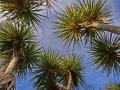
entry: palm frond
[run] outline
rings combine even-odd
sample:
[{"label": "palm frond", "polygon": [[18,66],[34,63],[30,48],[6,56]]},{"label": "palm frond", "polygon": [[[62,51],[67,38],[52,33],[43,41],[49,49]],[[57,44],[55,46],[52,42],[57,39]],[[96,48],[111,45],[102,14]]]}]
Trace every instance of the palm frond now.
[{"label": "palm frond", "polygon": [[79,86],[80,84],[80,86],[84,86],[85,85],[84,76],[84,67],[81,65],[83,64],[81,58],[82,60],[82,58],[78,56],[78,57],[75,55],[70,56],[70,55],[63,57],[58,53],[58,52],[49,50],[44,52],[43,52],[42,56],[40,58],[40,62],[38,66],[36,66],[32,75],[33,75],[34,85],[34,87],[38,89],[39,90],[39,89],[50,90],[58,90],[58,89],[55,84],[55,81],[64,86],[66,86],[68,82],[67,83],[68,74],[68,70],[69,70],[72,76],[72,88],[75,88]]},{"label": "palm frond", "polygon": [[120,83],[114,82],[110,82],[104,86],[104,90],[119,90],[120,88]]},{"label": "palm frond", "polygon": [[42,55],[40,57],[40,62],[38,66],[36,67],[34,72],[33,73],[34,87],[39,90],[41,89],[41,90],[45,89],[43,90],[57,90],[57,89],[54,85],[52,81],[54,80],[52,80],[54,77],[55,81],[57,79],[56,76],[56,75],[59,70],[60,57],[58,53],[58,52],[50,50],[46,51],[44,51]]},{"label": "palm frond", "polygon": [[[78,43],[81,41],[81,38],[87,42],[92,40],[98,36],[102,35],[101,34],[101,32],[95,28],[91,27],[86,27],[88,26],[84,27],[79,24],[82,23],[86,22],[91,23],[95,22],[107,24],[108,22],[109,24],[112,19],[111,18],[111,11],[105,0],[78,0],[77,4],[74,4],[70,6],[66,6],[65,10],[60,13],[59,14],[55,23],[57,31],[56,30],[57,36],[58,38],[65,42],[65,44],[70,44],[71,42]],[[107,18],[107,22],[106,20]]]},{"label": "palm frond", "polygon": [[[104,24],[111,23],[109,22],[113,20],[111,19],[110,19],[112,14],[110,9],[109,5],[108,5],[106,0],[78,0],[78,4],[75,4],[77,9],[78,9],[78,12],[81,8],[84,12],[83,11],[84,15],[84,18],[79,21],[79,23],[86,22],[92,23],[93,22],[106,23]],[[91,28],[84,28],[82,31],[82,35],[85,41],[86,42],[90,41],[93,42],[94,38],[98,37],[96,36],[101,36],[101,31],[100,31],[95,28],[89,27]]]},{"label": "palm frond", "polygon": [[8,57],[11,58],[12,54],[13,44],[16,43],[18,52],[22,47],[23,47],[30,43],[30,42],[32,43],[34,39],[35,36],[33,35],[33,31],[31,27],[27,27],[23,25],[18,24],[20,23],[15,24],[11,22],[8,22],[0,24],[0,50],[1,54],[0,54],[2,58],[5,58],[7,55],[7,59]]},{"label": "palm frond", "polygon": [[81,42],[81,33],[80,28],[77,24],[78,21],[79,23],[79,20],[83,18],[83,14],[82,16],[83,12],[82,11],[78,12],[74,7],[73,5],[69,6],[66,6],[65,11],[61,11],[63,12],[58,14],[60,15],[57,16],[57,21],[55,23],[57,31],[54,33],[56,33],[58,38],[62,40],[64,42],[66,43],[64,44],[68,44],[68,45],[72,43],[70,42],[74,42],[75,44],[79,43],[80,40]]},{"label": "palm frond", "polygon": [[13,20],[17,22],[19,22],[19,21],[26,24],[27,25],[32,25],[37,26],[35,25],[40,25],[42,17],[46,17],[45,16],[38,13],[44,9],[41,9],[40,5],[35,2],[37,1],[33,0],[11,0],[9,1],[10,0],[6,1],[3,3],[1,3],[0,8],[0,13],[1,13],[3,17],[7,17],[8,20]]},{"label": "palm frond", "polygon": [[51,9],[52,8],[53,10],[54,1],[58,1],[56,0],[45,0],[45,4],[46,8]]},{"label": "palm frond", "polygon": [[42,46],[40,49],[37,44],[33,43],[34,44],[29,44],[22,49],[21,49],[19,57],[20,58],[16,68],[16,72],[18,77],[21,78],[22,77],[23,79],[26,75],[27,76],[28,73],[32,72],[33,69],[32,68],[36,66],[39,62],[40,56],[42,52]]},{"label": "palm frond", "polygon": [[68,74],[67,76],[68,73],[68,69],[70,73],[71,71],[72,79],[72,84],[73,88],[78,88],[80,86],[84,86],[85,85],[84,76],[84,69],[85,69],[83,64],[82,57],[75,55],[77,54],[71,54],[73,55],[69,55],[62,58],[62,60],[60,68],[61,71],[60,71],[63,77],[65,84],[67,84],[67,79],[66,81]]},{"label": "palm frond", "polygon": [[108,18],[110,18],[111,14],[111,11],[109,6],[106,0],[78,0],[78,3],[80,3],[76,5],[78,9],[79,11],[79,9],[83,9],[84,10],[85,20],[87,20],[91,22],[95,21],[103,23],[105,23],[103,19]]},{"label": "palm frond", "polygon": [[94,42],[90,47],[90,52],[89,52],[93,58],[93,64],[97,65],[97,68],[101,68],[103,72],[107,72],[108,75],[112,73],[116,75],[119,75],[120,73],[120,37],[116,35],[108,34],[104,34],[102,37],[96,38]]}]

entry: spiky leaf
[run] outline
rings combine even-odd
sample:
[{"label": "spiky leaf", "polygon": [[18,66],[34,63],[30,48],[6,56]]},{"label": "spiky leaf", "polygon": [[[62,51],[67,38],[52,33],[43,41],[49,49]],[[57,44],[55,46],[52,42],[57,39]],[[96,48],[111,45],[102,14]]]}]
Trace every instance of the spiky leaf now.
[{"label": "spiky leaf", "polygon": [[97,65],[97,68],[101,68],[103,72],[107,72],[108,75],[112,73],[116,74],[114,75],[119,75],[120,73],[120,37],[116,35],[108,34],[104,34],[103,36],[95,39],[94,43],[90,46],[90,51],[91,49],[90,54],[92,55],[93,59],[93,64]]}]

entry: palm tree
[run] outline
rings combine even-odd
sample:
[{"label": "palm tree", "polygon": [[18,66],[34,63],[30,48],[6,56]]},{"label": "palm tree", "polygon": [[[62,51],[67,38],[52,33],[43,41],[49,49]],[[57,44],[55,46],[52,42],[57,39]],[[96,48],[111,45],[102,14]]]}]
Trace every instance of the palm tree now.
[{"label": "palm tree", "polygon": [[32,27],[27,27],[22,24],[22,25],[18,23],[16,24],[15,24],[11,22],[5,22],[7,23],[0,24],[0,56],[2,60],[1,63],[3,69],[2,70],[0,76],[0,86],[1,86],[3,90],[12,90],[13,87],[14,89],[15,78],[18,76],[23,76],[25,75],[32,70],[32,67],[36,65],[34,64],[38,64],[37,63],[38,58],[41,51],[40,48],[38,48],[36,43],[32,40],[34,40],[34,37]]},{"label": "palm tree", "polygon": [[[44,3],[47,8],[52,8],[52,4],[54,0],[0,0],[0,12],[3,17],[7,17],[8,22],[6,23],[0,24],[0,45],[1,59],[0,66],[1,64],[0,84],[0,88],[10,90],[14,89],[14,86],[16,77],[23,76],[27,74],[27,72],[33,72],[34,87],[37,89],[54,90],[68,90],[73,89],[80,85],[84,86],[84,80],[83,71],[84,67],[82,66],[81,57],[77,57],[74,53],[71,57],[71,55],[63,56],[59,55],[57,52],[49,50],[41,53],[40,49],[34,41],[33,43],[34,37],[33,33],[34,31],[32,27],[36,27],[36,25],[40,25],[42,17],[45,17],[37,12],[43,11]],[[59,14],[55,23],[57,29],[56,33],[59,38],[66,42],[64,43],[70,45],[72,41],[76,44],[83,40],[92,42],[90,48],[90,52],[93,58],[93,64],[97,65],[97,68],[102,68],[103,71],[107,71],[108,76],[112,71],[115,75],[119,75],[120,65],[119,59],[120,60],[119,40],[120,40],[119,36],[105,35],[101,35],[103,34],[101,30],[111,32],[116,34],[120,34],[120,27],[111,25],[110,24],[112,20],[111,17],[112,16],[111,11],[105,0],[81,0],[83,1],[78,0],[78,4],[73,4],[70,6],[66,6],[66,9]],[[10,22],[11,19],[15,22]],[[102,48],[101,45],[105,45]]]},{"label": "palm tree", "polygon": [[0,13],[2,16],[7,18],[7,20],[13,20],[17,22],[25,23],[27,25],[36,27],[36,25],[41,25],[41,21],[42,17],[46,17],[46,16],[41,14],[41,11],[43,11],[45,5],[48,9],[53,8],[52,5],[54,2],[51,0],[0,0],[1,1],[0,4]]},{"label": "palm tree", "polygon": [[66,43],[64,44],[70,44],[71,42],[78,43],[82,40],[89,41],[87,40],[92,40],[98,36],[102,35],[101,34],[101,31],[106,31],[111,32],[116,34],[120,34],[120,26],[116,26],[110,25],[112,18],[111,19],[112,14],[109,6],[106,0],[78,0],[77,4],[74,3],[74,4],[67,6],[66,6],[65,10],[64,10],[60,13],[59,14],[56,19],[55,23],[57,31],[54,33],[56,33],[58,38],[59,38]]},{"label": "palm tree", "polygon": [[38,14],[38,12],[42,10],[40,6],[41,5],[36,4],[36,2],[35,2],[36,0],[7,0],[6,2],[6,0],[2,2],[0,6],[0,10],[1,8],[0,13],[1,13],[3,17],[7,17],[7,20],[13,20],[17,22],[27,23],[25,24],[35,26],[37,24],[39,25],[41,21],[40,22],[41,18],[42,15]]},{"label": "palm tree", "polygon": [[107,72],[107,76],[108,75],[112,73],[115,75],[119,76],[120,74],[120,36],[107,33],[108,34],[105,34],[98,38],[95,38],[94,42],[93,42],[91,46],[90,44],[90,50],[89,52],[92,57],[93,58],[92,63],[96,65],[98,69],[99,68],[102,69],[103,72]]},{"label": "palm tree", "polygon": [[47,50],[43,52],[40,58],[40,63],[34,68],[34,72],[32,73],[34,82],[34,87],[38,90],[71,90],[72,88],[76,89],[75,88],[79,86],[79,85],[84,86],[85,83],[84,78],[84,71],[83,73],[84,68],[82,64],[81,57],[78,57],[75,55],[70,56],[70,55],[62,57],[58,52],[50,50]]},{"label": "palm tree", "polygon": [[[77,4],[75,3],[66,7],[62,12],[60,12],[56,19],[56,21],[54,22],[56,26],[56,32],[55,32],[58,38],[62,40],[65,44],[69,46],[71,43],[74,44],[79,44],[81,40],[82,41],[89,42],[86,44],[90,45],[90,49],[89,52],[92,57],[92,64],[96,65],[97,70],[98,68],[102,69],[102,71],[107,73],[107,75],[110,75],[112,73],[115,75],[119,76],[120,74],[120,36],[119,38],[120,32],[120,27],[118,26],[116,26],[110,25],[112,20],[111,15],[112,17],[112,14],[109,6],[106,1],[107,0],[78,0]],[[114,33],[119,35],[111,35]],[[112,34],[110,34],[111,32]]]}]

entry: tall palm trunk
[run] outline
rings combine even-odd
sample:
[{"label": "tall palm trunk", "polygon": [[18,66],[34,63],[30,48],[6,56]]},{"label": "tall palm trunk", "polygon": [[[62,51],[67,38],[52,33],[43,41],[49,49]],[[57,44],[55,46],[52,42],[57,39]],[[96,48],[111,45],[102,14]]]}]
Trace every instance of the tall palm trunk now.
[{"label": "tall palm trunk", "polygon": [[2,77],[0,77],[0,85],[2,85],[3,86],[3,90],[14,90],[15,79],[15,75],[14,72],[19,59],[18,58],[17,46],[16,42],[14,43],[13,44],[13,52],[12,59],[6,69]]},{"label": "tall palm trunk", "polygon": [[91,26],[98,29],[107,31],[115,34],[119,34],[120,36],[120,26],[109,25],[105,24],[95,23],[94,22]]},{"label": "tall palm trunk", "polygon": [[92,28],[90,27],[95,28],[101,30],[107,31],[115,34],[119,34],[120,36],[120,26],[109,25],[107,24],[103,24],[95,22],[92,23],[88,22],[84,22],[77,24],[82,27],[88,28]]},{"label": "tall palm trunk", "polygon": [[18,61],[18,57],[16,56],[14,56],[8,66],[5,72],[5,73],[9,73],[13,72],[16,66]]},{"label": "tall palm trunk", "polygon": [[15,78],[15,76],[13,75],[15,67],[16,67],[18,61],[18,57],[17,56],[13,57],[13,58],[9,64],[3,75],[3,78],[1,78],[0,85],[4,85],[3,86],[2,90],[14,90]]},{"label": "tall palm trunk", "polygon": [[13,48],[12,46],[13,52],[12,59],[9,64],[5,72],[6,73],[13,73],[18,61],[18,55],[17,48],[18,50],[17,45],[18,47],[17,41],[15,42],[13,42]]}]

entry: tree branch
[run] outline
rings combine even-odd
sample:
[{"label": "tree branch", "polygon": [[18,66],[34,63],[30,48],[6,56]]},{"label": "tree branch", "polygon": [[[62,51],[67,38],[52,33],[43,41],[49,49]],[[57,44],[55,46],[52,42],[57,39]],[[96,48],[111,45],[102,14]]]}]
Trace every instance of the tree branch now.
[{"label": "tree branch", "polygon": [[52,78],[53,81],[56,87],[60,90],[71,90],[72,78],[71,72],[68,70],[67,85],[65,86],[64,86],[57,81]]},{"label": "tree branch", "polygon": [[72,76],[70,71],[68,69],[68,79],[67,82],[68,80],[67,85],[66,88],[67,86],[67,90],[70,90],[71,88],[72,80]]},{"label": "tree branch", "polygon": [[77,24],[82,28],[95,28],[99,30],[102,30],[110,32],[115,34],[119,34],[120,36],[120,26],[109,25],[96,22],[91,22],[83,21],[85,22],[81,22]]}]

